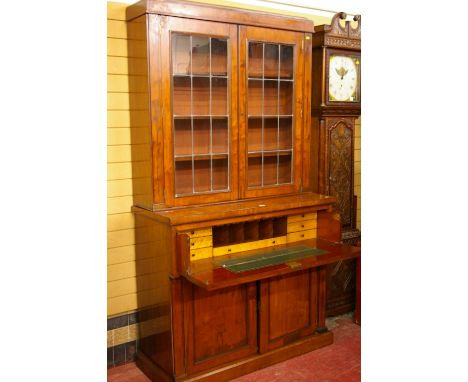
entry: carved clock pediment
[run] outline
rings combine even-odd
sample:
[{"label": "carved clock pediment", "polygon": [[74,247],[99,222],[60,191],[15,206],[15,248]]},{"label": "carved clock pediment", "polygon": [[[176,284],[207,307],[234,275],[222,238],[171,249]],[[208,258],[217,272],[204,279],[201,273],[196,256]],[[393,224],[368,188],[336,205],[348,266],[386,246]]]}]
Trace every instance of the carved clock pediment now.
[{"label": "carved clock pediment", "polygon": [[314,37],[321,37],[317,39],[315,43],[331,47],[357,50],[361,50],[361,15],[355,15],[353,19],[358,24],[354,29],[350,21],[345,21],[344,26],[341,24],[340,20],[346,20],[347,14],[343,12],[339,12],[333,16],[332,20],[330,25],[323,25],[316,27],[316,34]]}]

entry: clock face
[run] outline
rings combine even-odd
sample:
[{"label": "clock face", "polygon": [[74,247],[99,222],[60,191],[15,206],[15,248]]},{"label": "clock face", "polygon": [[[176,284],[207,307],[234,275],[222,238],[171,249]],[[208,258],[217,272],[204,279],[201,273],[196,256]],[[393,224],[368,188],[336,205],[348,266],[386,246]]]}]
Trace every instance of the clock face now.
[{"label": "clock face", "polygon": [[335,54],[337,55],[330,55],[329,68],[329,87],[328,91],[329,97],[329,101],[342,102],[359,102],[359,69],[360,61],[359,57],[353,57]]}]

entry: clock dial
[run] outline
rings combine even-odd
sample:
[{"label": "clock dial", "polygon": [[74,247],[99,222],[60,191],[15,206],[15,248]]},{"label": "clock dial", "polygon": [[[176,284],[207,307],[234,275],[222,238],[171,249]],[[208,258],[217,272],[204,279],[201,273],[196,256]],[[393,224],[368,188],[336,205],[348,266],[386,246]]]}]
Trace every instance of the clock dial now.
[{"label": "clock dial", "polygon": [[329,63],[329,101],[348,102],[358,102],[359,100],[358,94],[359,58],[340,55],[331,55]]}]

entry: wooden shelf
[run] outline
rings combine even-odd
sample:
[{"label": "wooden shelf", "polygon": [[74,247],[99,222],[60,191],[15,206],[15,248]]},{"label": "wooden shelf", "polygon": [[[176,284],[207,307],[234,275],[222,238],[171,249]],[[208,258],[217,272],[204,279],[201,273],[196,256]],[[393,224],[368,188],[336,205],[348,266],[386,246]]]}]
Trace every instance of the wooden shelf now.
[{"label": "wooden shelf", "polygon": [[193,75],[187,74],[180,74],[176,73],[172,75],[175,78],[218,78],[225,79],[230,78],[226,75],[206,74],[191,74]]},{"label": "wooden shelf", "polygon": [[208,115],[175,115],[172,117],[176,120],[181,120],[186,119],[191,120],[189,119],[199,120],[208,119],[218,120],[227,119],[230,117],[227,115],[212,115],[206,114]]},{"label": "wooden shelf", "polygon": [[213,159],[214,160],[224,160],[228,158],[228,153],[212,154],[207,153],[207,154],[187,155],[185,155],[175,156],[175,162],[191,161],[192,159],[196,161]]},{"label": "wooden shelf", "polygon": [[261,157],[263,153],[264,158],[265,157],[274,157],[278,155],[281,156],[291,156],[292,152],[292,148],[291,150],[283,151],[260,151],[248,152],[248,157],[250,158]]},{"label": "wooden shelf", "polygon": [[251,119],[263,119],[261,118],[268,119],[287,118],[291,118],[294,116],[291,114],[286,115],[284,114],[277,114],[267,115],[255,114],[251,114],[253,115],[248,115],[248,118]]}]

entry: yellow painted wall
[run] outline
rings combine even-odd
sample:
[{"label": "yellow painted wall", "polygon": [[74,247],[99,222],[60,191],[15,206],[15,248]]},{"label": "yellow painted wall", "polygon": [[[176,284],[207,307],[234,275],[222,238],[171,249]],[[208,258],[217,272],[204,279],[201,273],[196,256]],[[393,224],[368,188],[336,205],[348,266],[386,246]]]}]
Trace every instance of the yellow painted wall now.
[{"label": "yellow painted wall", "polygon": [[[145,181],[143,177],[145,170],[146,162],[139,158],[132,157],[132,153],[137,153],[143,150],[132,150],[132,145],[148,145],[147,136],[148,112],[144,110],[132,110],[132,118],[130,119],[131,105],[140,103],[131,101],[141,98],[147,90],[143,80],[141,88],[129,88],[129,76],[128,72],[129,62],[134,70],[131,75],[145,74],[147,60],[139,55],[140,49],[129,52],[127,46],[127,39],[142,40],[141,31],[125,23],[125,11],[127,4],[108,2],[107,34],[108,76],[108,112],[107,116],[108,158],[107,184],[108,188],[108,250],[107,254],[108,274],[108,316],[119,315],[148,305],[160,295],[161,291],[151,280],[151,276],[157,269],[154,263],[154,258],[140,258],[136,261],[135,222],[130,209],[134,201],[133,191],[137,182]],[[355,192],[358,196],[358,228],[360,225],[360,118],[356,124],[355,153]],[[318,16],[309,16],[316,25],[330,22],[330,19]],[[217,0],[203,0],[207,3],[218,4],[234,4]],[[259,7],[241,6],[244,8],[279,12]],[[294,15],[300,14],[289,12]]]},{"label": "yellow painted wall", "polygon": [[[107,71],[108,87],[107,143],[108,181],[108,217],[107,221],[108,237],[108,251],[107,255],[108,273],[108,316],[118,315],[150,304],[161,291],[150,281],[157,268],[154,257],[136,259],[135,222],[131,210],[134,200],[134,185],[145,180],[146,165],[145,158],[134,157],[136,154],[147,150],[140,150],[149,144],[149,116],[147,110],[133,110],[131,105],[140,104],[139,99],[146,99],[147,86],[143,80],[140,88],[129,87],[129,62],[133,70],[131,75],[146,74],[146,57],[141,52],[146,52],[144,38],[139,29],[128,26],[125,20],[126,4],[108,3],[107,42],[108,67]],[[129,53],[127,46],[127,38],[136,39],[135,49]]]}]

